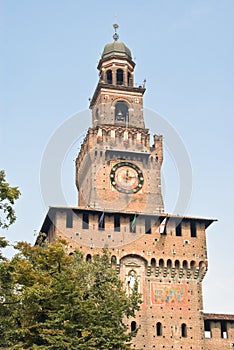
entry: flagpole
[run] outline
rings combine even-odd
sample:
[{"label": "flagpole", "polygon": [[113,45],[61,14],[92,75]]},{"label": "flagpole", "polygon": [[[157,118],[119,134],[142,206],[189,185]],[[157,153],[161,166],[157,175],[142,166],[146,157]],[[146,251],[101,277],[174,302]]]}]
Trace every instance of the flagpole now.
[{"label": "flagpole", "polygon": [[136,215],[136,213],[131,223],[131,227],[132,233],[134,231],[136,223],[136,217],[137,219]]}]

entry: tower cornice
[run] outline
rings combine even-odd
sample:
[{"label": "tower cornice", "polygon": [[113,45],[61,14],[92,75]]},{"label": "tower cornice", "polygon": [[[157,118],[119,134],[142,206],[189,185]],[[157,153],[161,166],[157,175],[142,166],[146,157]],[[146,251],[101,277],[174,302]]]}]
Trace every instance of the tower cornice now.
[{"label": "tower cornice", "polygon": [[99,82],[96,88],[92,98],[90,102],[89,108],[93,109],[92,108],[96,101],[99,94],[102,88],[103,89],[112,90],[120,92],[122,91],[128,93],[134,93],[134,94],[138,93],[142,96],[145,92],[146,88],[140,85],[137,87],[121,85],[116,85],[108,84],[103,82]]},{"label": "tower cornice", "polygon": [[114,54],[111,55],[105,58],[101,58],[99,61],[97,68],[99,71],[106,62],[117,61],[117,60],[121,62],[125,62],[125,61],[129,63],[132,68],[134,69],[135,65],[136,65],[134,61],[133,60],[126,57],[123,58],[123,56]]}]

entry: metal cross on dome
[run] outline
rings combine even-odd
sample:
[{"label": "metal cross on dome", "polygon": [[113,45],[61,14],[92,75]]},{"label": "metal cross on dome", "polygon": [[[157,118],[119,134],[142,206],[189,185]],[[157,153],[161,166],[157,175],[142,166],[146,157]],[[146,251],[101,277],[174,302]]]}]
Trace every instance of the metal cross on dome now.
[{"label": "metal cross on dome", "polygon": [[119,27],[119,25],[115,23],[114,25],[113,23],[113,27],[115,31],[115,32],[113,36],[113,38],[116,42],[119,38],[119,34],[118,36],[117,30]]}]

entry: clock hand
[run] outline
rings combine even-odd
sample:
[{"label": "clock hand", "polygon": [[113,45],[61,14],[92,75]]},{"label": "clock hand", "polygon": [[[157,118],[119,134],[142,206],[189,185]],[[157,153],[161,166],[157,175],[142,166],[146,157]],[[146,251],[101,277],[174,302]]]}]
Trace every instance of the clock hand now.
[{"label": "clock hand", "polygon": [[128,181],[129,175],[128,176],[129,172],[130,171],[126,170],[126,174],[125,179],[126,183]]}]

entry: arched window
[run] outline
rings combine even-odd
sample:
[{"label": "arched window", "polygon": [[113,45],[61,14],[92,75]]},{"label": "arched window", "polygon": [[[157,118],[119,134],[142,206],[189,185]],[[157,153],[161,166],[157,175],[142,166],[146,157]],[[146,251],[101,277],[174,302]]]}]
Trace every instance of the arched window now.
[{"label": "arched window", "polygon": [[126,102],[122,101],[118,101],[115,105],[115,121],[118,123],[124,123],[128,122],[128,104]]},{"label": "arched window", "polygon": [[87,254],[86,258],[86,262],[92,261],[91,260],[91,255],[89,254]]},{"label": "arched window", "polygon": [[112,79],[112,71],[111,70],[107,70],[106,75],[106,81],[108,84],[112,84],[113,80]]},{"label": "arched window", "polygon": [[116,74],[116,79],[117,85],[123,85],[124,82],[123,77],[123,70],[121,69],[117,69]]},{"label": "arched window", "polygon": [[137,326],[135,321],[132,321],[131,324],[131,330],[132,332],[136,330]]},{"label": "arched window", "polygon": [[157,322],[156,325],[156,335],[158,336],[162,336],[162,323],[161,322]]},{"label": "arched window", "polygon": [[183,262],[183,268],[186,269],[188,268],[188,263],[185,259]]},{"label": "arched window", "polygon": [[182,323],[181,326],[181,336],[183,337],[187,337],[187,325],[184,323]]}]

